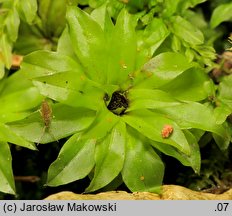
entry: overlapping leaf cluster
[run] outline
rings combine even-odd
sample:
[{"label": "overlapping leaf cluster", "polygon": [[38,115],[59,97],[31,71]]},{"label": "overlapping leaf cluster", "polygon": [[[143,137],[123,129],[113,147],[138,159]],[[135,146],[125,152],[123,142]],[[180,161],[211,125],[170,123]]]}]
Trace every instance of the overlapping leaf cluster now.
[{"label": "overlapping leaf cluster", "polygon": [[[124,181],[131,191],[157,191],[162,182],[164,166],[156,151],[178,158],[185,166],[191,166],[197,173],[200,169],[200,157],[199,148],[197,143],[200,136],[205,131],[210,131],[223,142],[218,143],[222,149],[227,147],[230,138],[225,125],[218,123],[213,111],[208,107],[197,101],[202,101],[210,95],[208,88],[212,84],[201,67],[197,63],[191,62],[181,54],[170,52],[162,52],[151,59],[151,54],[155,52],[167,35],[163,34],[154,35],[152,48],[145,40],[142,45],[135,31],[135,23],[133,17],[123,9],[120,13],[114,26],[106,11],[104,6],[93,11],[90,15],[75,7],[69,7],[67,14],[68,27],[60,39],[57,52],[38,51],[26,56],[20,73],[31,79],[41,94],[58,102],[53,108],[55,117],[51,124],[50,131],[57,139],[72,135],[63,146],[57,159],[50,167],[48,173],[48,185],[55,186],[67,183],[84,177],[93,172],[92,180],[86,191],[95,191],[109,184],[117,178],[117,183]],[[36,118],[37,112],[24,120],[12,123],[10,126],[13,131],[28,140],[34,142],[38,141],[43,126]],[[114,92],[122,92],[130,105],[121,115],[117,115],[106,108],[109,101],[105,97],[111,98]],[[173,133],[167,138],[161,137],[161,131],[165,125],[172,125]],[[41,142],[46,143],[54,139],[48,132]],[[151,28],[153,23],[146,28]],[[30,135],[26,132],[30,130]]]},{"label": "overlapping leaf cluster", "polygon": [[57,40],[64,28],[65,24],[65,20],[66,6],[68,2],[72,5],[72,1],[64,0],[65,1],[25,0],[1,0],[0,3],[0,79],[4,76],[5,72],[5,68],[9,70],[12,64],[12,53],[22,54],[24,55],[36,50],[41,49],[46,49],[50,50],[54,48],[56,44]]},{"label": "overlapping leaf cluster", "polygon": [[20,18],[29,23],[31,23],[35,17],[37,8],[37,4],[36,0],[31,0],[27,1],[23,0],[19,1],[10,0],[6,1],[5,0],[1,0],[0,3],[0,80],[4,75],[5,71],[5,67],[8,69],[10,69],[12,62],[12,52],[13,44],[16,40],[18,36],[18,30],[20,22]]},{"label": "overlapping leaf cluster", "polygon": [[[39,106],[44,98],[35,87],[31,85],[31,81],[29,81],[19,73],[8,78],[7,76],[12,64],[12,56],[15,51],[18,54],[25,54],[31,51],[39,49],[50,49],[49,47],[48,38],[59,37],[65,25],[65,21],[66,1],[45,1],[41,0],[37,2],[36,0],[1,0],[0,3],[0,107],[0,146],[1,150],[0,159],[0,176],[1,180],[0,185],[0,191],[11,194],[15,194],[15,187],[13,174],[11,164],[12,159],[10,149],[7,143],[10,143],[25,147],[36,151],[36,146],[31,142],[24,139],[13,132],[6,124],[18,120],[23,119],[30,114],[33,110]],[[40,116],[37,112],[38,119],[36,120],[40,121]],[[43,15],[40,19],[39,14]],[[53,12],[59,10],[59,12]]]},{"label": "overlapping leaf cluster", "polygon": [[[167,34],[163,44],[157,52],[171,51],[183,53],[190,60],[188,61],[196,60],[203,65],[207,65],[210,69],[213,65],[213,61],[215,58],[215,51],[212,45],[215,39],[220,36],[220,32],[217,32],[211,29],[209,25],[204,18],[202,11],[198,11],[190,10],[197,5],[206,1],[207,0],[194,0],[192,1],[178,0],[174,2],[170,0],[148,0],[144,1],[132,0],[128,1],[118,0],[109,1],[105,0],[98,1],[94,0],[84,0],[77,3],[88,6],[85,10],[91,10],[101,5],[105,2],[109,2],[108,6],[108,10],[111,16],[115,19],[122,8],[126,7],[129,12],[134,14],[138,20],[139,24],[137,27],[138,31],[140,28],[140,37],[141,41],[145,40],[150,41],[150,44],[152,46],[151,38],[153,38],[153,34],[159,34],[154,32],[150,35],[152,28],[157,28],[161,34]],[[150,29],[143,31],[147,25],[150,25]]]},{"label": "overlapping leaf cluster", "polygon": [[[67,139],[57,158],[48,170],[48,185],[55,186],[65,184],[89,176],[92,180],[86,192],[95,191],[106,186],[116,187],[124,182],[131,191],[147,191],[158,192],[163,179],[164,167],[161,157],[161,153],[174,157],[184,165],[192,167],[195,172],[199,173],[201,163],[198,142],[205,131],[211,132],[219,147],[223,150],[228,147],[231,137],[230,126],[226,119],[231,113],[230,75],[220,84],[218,90],[206,74],[205,65],[212,66],[214,51],[211,45],[206,43],[202,31],[193,24],[192,16],[202,20],[196,13],[186,9],[204,1],[200,0],[192,1],[163,1],[130,1],[127,5],[127,9],[122,9],[124,3],[115,0],[105,4],[92,0],[90,6],[98,8],[88,13],[76,7],[68,7],[67,16],[67,26],[60,38],[56,52],[44,51],[37,51],[25,56],[21,70],[8,78],[4,77],[0,82],[0,128],[0,149],[5,154],[0,154],[0,176],[3,180],[0,184],[0,190],[7,193],[15,193],[14,181],[11,166],[11,155],[7,142],[36,150],[34,143],[48,143],[63,138]],[[67,3],[63,1],[41,1],[39,6],[41,13],[40,21],[32,29],[36,37],[57,38],[64,27],[63,18],[66,9],[61,11],[61,29],[57,21],[60,14],[53,14],[47,23],[44,11],[54,3],[53,9]],[[39,110],[39,106],[44,98],[52,99],[51,105],[54,117],[44,134],[44,123]],[[29,47],[35,41],[30,33],[29,41],[24,40],[30,31],[24,31],[16,44],[16,50],[23,50],[22,53],[38,49]],[[115,93],[128,102],[120,109],[113,109],[109,104],[114,102],[118,107],[121,102],[113,99]],[[161,134],[165,125],[171,125],[174,132],[164,139]],[[213,14],[211,25],[214,27],[229,17],[217,21]],[[138,12],[145,4],[149,7],[149,11]],[[202,29],[209,25],[202,21]],[[132,11],[135,15],[129,15],[126,10]],[[108,13],[116,20],[115,25]],[[71,5],[76,1],[69,1]],[[24,49],[19,48],[24,44]],[[55,28],[49,28],[54,24]],[[34,31],[36,28],[42,31]]]}]

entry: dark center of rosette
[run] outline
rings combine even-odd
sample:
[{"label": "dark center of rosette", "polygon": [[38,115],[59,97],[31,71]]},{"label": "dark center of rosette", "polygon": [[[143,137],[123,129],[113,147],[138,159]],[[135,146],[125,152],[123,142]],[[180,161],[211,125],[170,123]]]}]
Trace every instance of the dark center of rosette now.
[{"label": "dark center of rosette", "polygon": [[110,99],[110,102],[108,103],[107,108],[112,112],[117,115],[121,115],[125,113],[125,112],[128,107],[128,99],[126,97],[124,92],[119,91],[115,91],[112,95],[111,98],[107,95],[105,95],[104,100],[106,101]]}]

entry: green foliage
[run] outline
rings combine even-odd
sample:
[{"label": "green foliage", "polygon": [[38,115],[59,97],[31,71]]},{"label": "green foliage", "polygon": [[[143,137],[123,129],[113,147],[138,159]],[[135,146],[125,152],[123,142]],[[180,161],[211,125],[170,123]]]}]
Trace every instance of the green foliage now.
[{"label": "green foliage", "polygon": [[[209,25],[201,15],[201,11],[193,11],[188,9],[197,5],[206,1],[206,0],[187,1],[183,0],[172,1],[168,0],[152,0],[142,1],[132,0],[128,1],[118,0],[108,1],[104,0],[100,1],[93,0],[89,1],[90,11],[106,2],[109,13],[115,20],[123,6],[130,12],[134,14],[134,19],[138,20],[137,30],[141,30],[141,37],[146,31],[146,34],[141,38],[141,42],[146,43],[146,46],[150,46],[155,48],[156,43],[158,43],[158,36],[166,35],[166,37],[161,39],[166,41],[160,47],[158,52],[169,51],[180,52],[188,57],[189,61],[196,60],[203,65],[207,65],[210,69],[213,65],[213,61],[215,58],[215,52],[212,46],[207,46],[212,44],[212,42],[220,35],[212,29],[209,33]],[[205,38],[210,34],[210,38]],[[156,37],[151,36],[155,33]],[[84,3],[87,4],[88,0]],[[151,53],[153,56],[154,52]]]},{"label": "green foliage", "polygon": [[[231,151],[231,145],[227,151],[220,151],[213,141],[211,140],[212,136],[206,133],[204,136],[204,142],[201,151],[203,152],[202,159],[201,175],[197,175],[188,171],[184,173],[181,173],[177,180],[178,184],[180,184],[193,190],[202,191],[209,193],[219,194],[224,192],[231,187],[231,179],[232,175],[230,167],[230,159],[229,159]],[[205,144],[208,143],[208,145]]]},{"label": "green foliage", "polygon": [[222,4],[217,7],[213,12],[210,22],[211,27],[214,28],[216,27],[221,23],[225,21],[232,21],[232,12],[231,14],[232,8],[232,3],[228,3],[226,4]]},{"label": "green foliage", "polygon": [[82,139],[79,134],[75,134],[66,142],[61,151],[56,161],[52,163],[48,172],[48,181],[49,185],[54,186],[63,184],[80,179],[86,176],[91,171],[95,164],[94,159],[94,148],[96,143],[95,139]]},{"label": "green foliage", "polygon": [[4,66],[8,69],[10,69],[12,62],[12,50],[13,44],[16,40],[18,36],[18,30],[20,22],[20,19],[22,19],[29,23],[32,23],[35,18],[37,8],[37,4],[36,0],[32,0],[28,1],[23,0],[19,1],[10,0],[8,1],[4,1],[1,3],[0,1],[0,57],[0,77],[1,79],[4,75]]},{"label": "green foliage", "polygon": [[15,194],[15,189],[14,180],[11,167],[11,158],[10,149],[8,143],[14,144],[34,150],[36,150],[36,147],[33,142],[28,141],[13,131],[7,124],[13,121],[24,119],[26,117],[30,114],[29,110],[37,106],[42,102],[43,96],[38,92],[37,88],[33,87],[29,81],[25,81],[24,77],[17,76],[20,74],[15,74],[8,79],[4,78],[0,81],[1,85],[0,100],[1,111],[0,109],[0,131],[1,165],[0,174],[2,180],[0,186],[0,190],[6,193]]},{"label": "green foliage", "polygon": [[[64,47],[55,53],[41,51],[33,53],[24,58],[21,73],[33,80],[33,84],[38,88],[41,94],[61,103],[53,106],[55,117],[46,135],[41,142],[46,143],[74,134],[64,145],[57,159],[50,167],[48,173],[48,185],[55,186],[78,180],[88,175],[92,169],[94,176],[86,191],[89,192],[97,190],[107,185],[121,173],[123,180],[131,191],[157,191],[162,181],[164,169],[162,161],[155,151],[153,147],[164,153],[175,157],[184,164],[193,168],[198,173],[200,169],[200,154],[197,148],[197,140],[188,129],[195,128],[213,132],[228,144],[228,135],[226,130],[221,124],[217,124],[212,110],[206,106],[196,102],[207,98],[207,93],[203,88],[209,81],[198,64],[191,62],[181,54],[170,52],[164,52],[151,59],[151,54],[158,48],[167,36],[166,32],[153,40],[158,44],[151,49],[144,41],[142,46],[136,35],[141,33],[134,32],[134,21],[125,9],[120,12],[115,25],[112,23],[103,6],[90,15],[75,7],[69,7],[67,13],[68,28],[64,33],[69,42],[61,38],[58,47]],[[43,125],[37,121],[38,113],[30,116],[26,119],[8,124],[13,131],[29,141],[38,142]],[[184,96],[178,88],[184,85],[188,73],[195,73],[197,78],[192,80],[192,86],[186,88]],[[196,29],[196,36],[191,35],[184,40],[195,45],[201,44],[203,39]],[[162,131],[165,125],[171,125],[173,133],[165,139],[162,135]],[[62,111],[63,103],[72,107]],[[116,113],[114,110],[122,106],[126,108]],[[202,93],[195,97],[195,92],[199,89]],[[183,21],[183,28],[189,28],[188,24]],[[184,30],[177,26],[176,32]],[[89,155],[88,159],[84,156],[84,152]],[[29,134],[24,132],[28,130],[32,132]],[[64,114],[69,113],[70,119]],[[54,135],[49,137],[49,132]]]},{"label": "green foliage", "polygon": [[225,76],[221,82],[218,89],[219,93],[218,92],[218,97],[217,97],[220,102],[221,103],[222,103],[220,107],[222,107],[224,109],[228,109],[231,111],[229,112],[222,112],[228,115],[231,114],[232,110],[232,97],[231,93],[232,93],[231,83],[232,79],[232,75],[228,75],[230,76]]},{"label": "green foliage", "polygon": [[1,141],[0,144],[0,148],[1,152],[0,157],[0,175],[1,179],[0,190],[1,191],[5,193],[14,194],[15,192],[15,187],[13,179],[13,175],[11,167],[11,160],[12,160],[10,151],[9,147],[7,143],[3,141]]},{"label": "green foliage", "polygon": [[[160,192],[159,186],[163,177],[164,166],[162,162],[159,157],[154,150],[150,145],[150,141],[146,140],[143,136],[139,137],[138,133],[130,128],[128,128],[126,151],[124,166],[122,172],[123,180],[128,187],[129,187],[131,191],[139,191]],[[135,179],[139,179],[136,182]]]},{"label": "green foliage", "polygon": [[[45,144],[66,138],[57,158],[48,168],[47,186],[56,186],[66,184],[89,176],[91,181],[85,192],[96,191],[103,188],[113,188],[124,182],[131,191],[147,191],[159,193],[164,174],[163,154],[173,157],[199,174],[201,166],[201,156],[198,142],[206,131],[211,133],[220,150],[226,150],[231,140],[231,125],[226,119],[232,114],[232,104],[231,75],[223,78],[217,87],[207,74],[214,64],[215,52],[212,44],[217,36],[209,36],[215,30],[208,31],[209,25],[200,12],[189,10],[205,0],[179,0],[174,2],[169,0],[125,1],[86,0],[80,1],[23,0],[21,1],[5,1],[0,4],[4,10],[0,22],[4,24],[0,29],[0,66],[2,70],[0,76],[4,76],[4,65],[10,70],[12,49],[26,55],[19,71],[9,77],[5,76],[0,82],[0,147],[5,154],[0,154],[0,176],[4,181],[0,183],[0,192],[15,194],[14,181],[11,166],[11,157],[9,143],[36,150],[35,144]],[[222,12],[226,8],[222,5],[215,9],[210,22],[212,29],[230,18],[229,14]],[[46,99],[53,113],[43,113],[40,104]],[[88,6],[83,9],[76,7],[76,3]],[[224,17],[218,18],[217,13],[225,13]],[[46,115],[52,115],[47,124]],[[165,131],[167,125],[172,131]]]},{"label": "green foliage", "polygon": [[[60,1],[48,0],[50,1],[44,0],[37,0],[36,5],[38,8],[36,12],[36,18],[33,23],[27,22],[21,22],[19,30],[19,36],[14,47],[16,52],[24,55],[36,50],[44,49],[49,50],[55,50],[56,48],[57,41],[63,30],[65,26],[65,22],[66,6],[68,3],[75,4],[66,0]],[[29,1],[24,1],[27,2]]]}]

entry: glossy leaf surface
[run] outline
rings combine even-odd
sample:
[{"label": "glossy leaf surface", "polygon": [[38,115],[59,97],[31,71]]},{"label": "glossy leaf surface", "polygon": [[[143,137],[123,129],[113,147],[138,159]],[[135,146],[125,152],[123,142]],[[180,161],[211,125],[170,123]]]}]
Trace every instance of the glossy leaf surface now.
[{"label": "glossy leaf surface", "polygon": [[162,19],[154,18],[150,24],[144,29],[146,30],[141,31],[138,36],[139,38],[138,43],[136,63],[136,68],[139,68],[151,58],[154,53],[163,42],[169,34],[170,33],[167,28]]},{"label": "glossy leaf surface", "polygon": [[[186,154],[190,154],[190,148],[188,143],[183,133],[179,127],[175,122],[161,114],[149,111],[144,109],[145,110],[140,110],[129,112],[127,115],[123,116],[124,121],[139,132],[150,139],[159,142],[173,146],[177,148],[182,152]],[[165,125],[171,125],[173,128],[173,133],[167,138],[163,138],[161,134],[162,130]]]},{"label": "glossy leaf surface", "polygon": [[0,141],[9,142],[15,144],[19,146],[25,147],[33,150],[37,150],[36,146],[32,143],[27,141],[21,137],[16,134],[18,133],[13,132],[7,125],[1,124],[0,125]]},{"label": "glossy leaf surface", "polygon": [[96,22],[85,12],[75,7],[69,7],[67,13],[67,19],[69,27],[70,36],[73,46],[75,53],[80,60],[81,63],[85,70],[86,75],[90,78],[101,83],[106,82],[106,67],[105,65],[106,61],[105,40],[104,33],[100,25]]},{"label": "glossy leaf surface", "polygon": [[126,134],[126,132],[125,123],[121,122],[119,122],[112,130],[110,134],[106,136],[103,140],[101,140],[96,144],[95,157],[96,164],[94,172],[94,176],[90,184],[86,190],[86,192],[94,191],[103,187],[110,183],[114,178],[118,176],[123,167],[125,154]]},{"label": "glossy leaf surface", "polygon": [[136,37],[132,18],[124,8],[118,16],[118,18],[114,28],[113,29],[111,38],[108,45],[111,48],[109,49],[108,70],[107,83],[114,84],[122,84],[128,77],[129,73],[134,72],[135,68],[135,60],[137,51],[136,50],[137,46],[136,41]]},{"label": "glossy leaf surface", "polygon": [[173,157],[180,161],[183,165],[187,166],[191,166],[196,173],[200,173],[201,160],[200,153],[199,144],[198,146],[197,140],[194,135],[190,132],[186,130],[184,132],[185,136],[188,141],[190,148],[190,154],[188,155],[184,154],[177,149],[173,147],[168,145],[164,145],[163,143],[159,143],[157,142],[151,141],[151,145],[153,146],[165,154]]},{"label": "glossy leaf surface", "polygon": [[[27,140],[38,143],[46,143],[56,141],[61,138],[69,136],[78,131],[80,131],[88,127],[93,121],[95,116],[95,112],[93,111],[80,108],[73,108],[65,105],[59,104],[55,104],[57,105],[52,106],[53,117],[51,120],[49,127],[45,127],[44,117],[42,117],[38,110],[23,120],[14,122],[8,124],[12,131],[19,135]],[[27,132],[30,131],[30,133]]]},{"label": "glossy leaf surface", "polygon": [[1,179],[0,186],[0,191],[5,193],[14,194],[15,194],[15,188],[13,174],[11,166],[12,159],[10,149],[7,143],[3,141],[0,141],[0,179]]},{"label": "glossy leaf surface", "polygon": [[202,32],[195,26],[185,19],[180,16],[174,16],[176,17],[172,17],[173,33],[179,37],[186,42],[192,45],[198,45],[203,43],[204,41],[204,36]]},{"label": "glossy leaf surface", "polygon": [[162,111],[164,113],[174,120],[179,124],[181,128],[189,129],[190,128],[196,128],[204,130],[213,132],[223,137],[228,137],[228,135],[226,131],[221,124],[217,124],[215,118],[211,109],[199,103],[193,102],[190,102],[170,108],[168,107],[163,108]]},{"label": "glossy leaf surface", "polygon": [[82,70],[81,66],[75,61],[71,58],[67,56],[58,53],[45,51],[36,51],[24,57],[24,60],[22,64],[21,71],[24,75],[25,76],[30,79],[33,78],[43,76],[50,75],[61,72],[68,71],[74,71],[81,72]]},{"label": "glossy leaf surface", "polygon": [[143,142],[143,139],[138,137],[139,136],[134,130],[130,129],[127,136],[126,151],[125,161],[122,173],[123,180],[127,186],[131,191],[141,191],[156,192],[160,192],[160,186],[163,178],[164,172],[164,166],[161,160],[150,145],[146,142]]},{"label": "glossy leaf surface", "polygon": [[199,68],[191,68],[186,71],[175,79],[170,82],[167,84],[161,87],[162,90],[166,91],[171,94],[171,96],[175,98],[180,100],[195,101],[200,101],[204,99],[208,96],[205,85],[207,85],[207,82],[209,82],[209,78],[207,76],[204,71]]},{"label": "glossy leaf surface", "polygon": [[211,17],[210,24],[212,28],[215,28],[216,27],[221,23],[225,21],[228,21],[232,19],[232,12],[231,14],[232,8],[232,3],[230,2],[231,3],[223,4],[219,5],[213,12],[213,13]]},{"label": "glossy leaf surface", "polygon": [[82,107],[90,109],[97,110],[99,106],[99,104],[103,103],[104,92],[100,89],[98,84],[90,80],[80,73],[69,71],[52,75],[48,76],[40,77],[34,79],[33,84],[39,89],[40,93],[45,96],[74,107]]},{"label": "glossy leaf surface", "polygon": [[37,10],[37,1],[35,0],[20,0],[18,3],[17,7],[20,15],[22,19],[28,23],[32,24],[32,23],[35,18]]},{"label": "glossy leaf surface", "polygon": [[140,88],[156,88],[161,86],[169,82],[180,75],[185,71],[190,68],[194,66],[194,64],[188,62],[188,61],[185,56],[181,55],[181,54],[169,52],[165,52],[158,55],[153,58],[144,65],[142,69],[143,72],[148,78],[140,84],[137,86]]},{"label": "glossy leaf surface", "polygon": [[48,173],[47,185],[51,186],[55,186],[69,183],[76,180],[81,179],[88,175],[92,169],[95,163],[94,158],[94,152],[96,140],[94,139],[82,139],[80,134],[75,134],[65,143],[60,152],[57,159],[53,162],[49,168]]}]

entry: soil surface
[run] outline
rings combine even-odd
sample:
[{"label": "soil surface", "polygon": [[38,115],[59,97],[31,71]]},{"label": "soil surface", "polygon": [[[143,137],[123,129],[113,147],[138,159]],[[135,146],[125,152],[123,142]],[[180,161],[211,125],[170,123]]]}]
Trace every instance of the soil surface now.
[{"label": "soil surface", "polygon": [[162,187],[162,194],[159,195],[157,194],[146,192],[142,192],[128,193],[124,191],[114,191],[101,193],[93,195],[94,194],[74,194],[76,193],[66,191],[55,194],[49,196],[44,200],[232,200],[232,189],[229,190],[221,194],[214,194],[194,191],[181,186],[171,185],[165,185],[163,186]]}]

